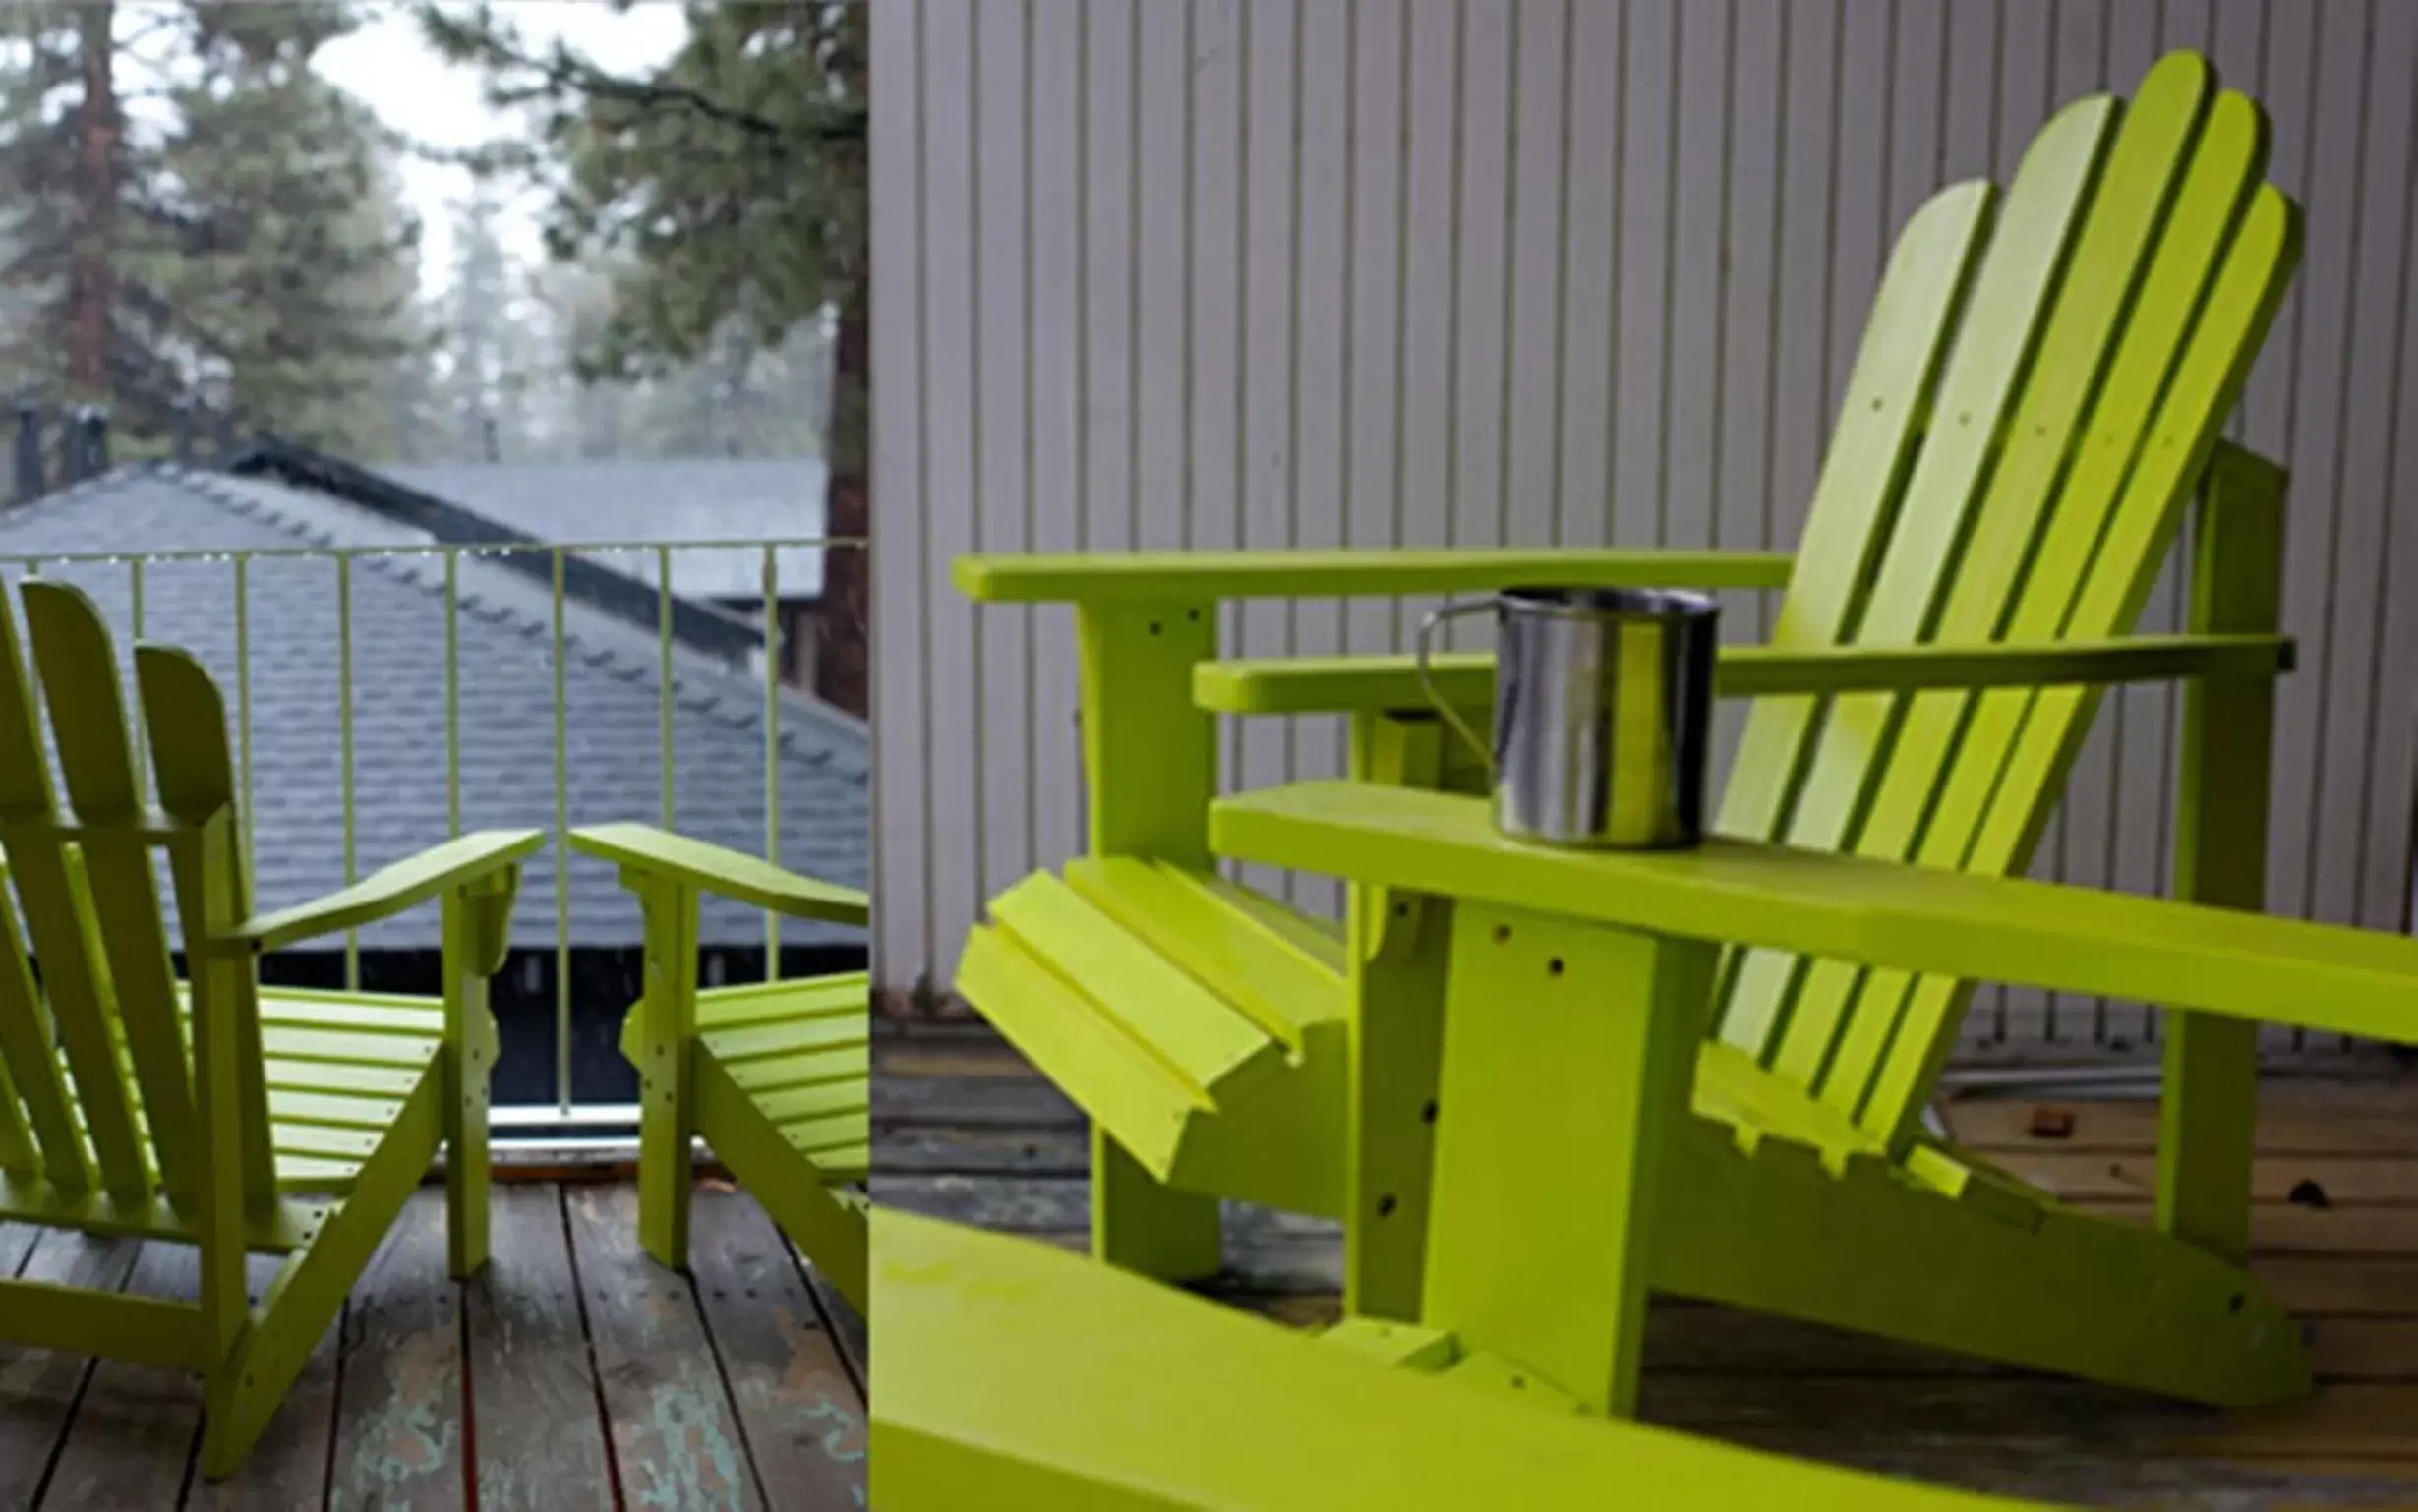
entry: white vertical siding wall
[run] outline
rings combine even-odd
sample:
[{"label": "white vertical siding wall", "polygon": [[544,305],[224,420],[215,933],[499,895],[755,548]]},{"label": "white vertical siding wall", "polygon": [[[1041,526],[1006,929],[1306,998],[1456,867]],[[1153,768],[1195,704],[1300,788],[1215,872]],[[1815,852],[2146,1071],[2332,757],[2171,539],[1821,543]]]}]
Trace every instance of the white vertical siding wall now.
[{"label": "white vertical siding wall", "polygon": [[[2273,116],[2272,177],[2307,206],[2306,266],[2253,378],[2235,433],[2293,467],[2286,612],[2303,651],[2281,704],[2271,905],[2323,918],[2406,927],[2418,710],[2418,421],[2411,184],[2418,6],[2389,0],[874,0],[873,21],[879,975],[887,986],[947,985],[963,932],[988,893],[1081,844],[1071,625],[1062,610],[973,609],[948,586],[949,558],[966,551],[1420,543],[1601,543],[1786,547],[1794,542],[1869,296],[1894,231],[1928,193],[1962,176],[2005,176],[2044,116],[2077,93],[2129,87],[2165,48],[2198,46]],[[2140,891],[2165,883],[2177,704],[2170,690],[2147,688],[2107,701],[2037,870]],[[1254,653],[1394,649],[1420,604],[1305,602],[1237,610],[1228,643]],[[2151,1027],[2130,1006],[1988,993],[1974,1018],[1980,1037],[2139,1040]],[[1335,770],[1342,753],[1333,721],[1238,725],[1226,754],[1230,777],[1254,784]],[[2180,625],[2179,582],[2170,570],[2149,611],[2152,628]],[[1333,898],[1318,879],[1264,878],[1310,907]],[[1769,606],[1740,599],[1730,628],[1758,634]]]}]

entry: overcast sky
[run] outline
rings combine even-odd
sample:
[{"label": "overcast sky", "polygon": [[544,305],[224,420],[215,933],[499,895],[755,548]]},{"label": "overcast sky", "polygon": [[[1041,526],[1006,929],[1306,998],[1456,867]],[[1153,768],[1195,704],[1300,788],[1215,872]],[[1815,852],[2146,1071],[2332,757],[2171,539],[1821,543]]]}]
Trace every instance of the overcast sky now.
[{"label": "overcast sky", "polygon": [[[424,40],[407,7],[394,3],[362,29],[321,50],[318,71],[365,101],[389,124],[418,140],[442,146],[466,147],[490,139],[503,130],[508,120],[484,107],[478,71],[444,62]],[[609,70],[635,72],[676,51],[685,34],[685,21],[677,0],[646,0],[620,12],[606,0],[499,0],[497,9],[541,47],[560,36]],[[460,171],[414,159],[403,163],[405,193],[424,225],[422,253],[423,280],[432,290],[448,282],[453,259],[452,204],[470,190],[469,176]],[[506,225],[509,239],[531,260],[541,255],[534,216],[524,204]]]}]

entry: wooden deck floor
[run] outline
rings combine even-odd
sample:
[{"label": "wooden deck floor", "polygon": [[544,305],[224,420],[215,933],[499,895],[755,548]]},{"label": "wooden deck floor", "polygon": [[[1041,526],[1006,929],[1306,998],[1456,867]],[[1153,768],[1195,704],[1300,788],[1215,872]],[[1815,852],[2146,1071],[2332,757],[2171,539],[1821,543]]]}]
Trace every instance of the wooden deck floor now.
[{"label": "wooden deck floor", "polygon": [[[442,1190],[419,1192],[324,1339],[258,1452],[233,1479],[211,1485],[196,1476],[200,1397],[198,1382],[172,1371],[0,1346],[0,1508],[611,1508],[852,1509],[865,1506],[862,1325],[804,1268],[752,1199],[708,1182],[694,1211],[694,1277],[662,1271],[637,1250],[635,1192],[624,1183],[501,1183],[495,1189],[493,1267],[465,1286],[446,1277]],[[190,1248],[0,1228],[0,1272],[86,1282],[190,1297],[199,1280]]]},{"label": "wooden deck floor", "polygon": [[[2272,1084],[2262,1106],[2255,1268],[2308,1325],[2322,1386],[2309,1402],[2238,1414],[2204,1410],[1700,1304],[1657,1302],[1651,1322],[1643,1415],[1667,1425],[1799,1455],[1981,1488],[2092,1504],[2196,1507],[2418,1506],[2418,1080]],[[1087,1208],[1083,1124],[1073,1108],[1010,1053],[981,1037],[954,1033],[880,1041],[876,1065],[876,1200],[1080,1246]],[[1949,1110],[1960,1139],[2078,1204],[2145,1216],[2154,1170],[2155,1105],[2145,1102],[1968,1101]],[[1340,1246],[1329,1226],[1239,1209],[1228,1223],[1228,1273],[1211,1290],[1279,1318],[1309,1324],[1334,1315]]]}]

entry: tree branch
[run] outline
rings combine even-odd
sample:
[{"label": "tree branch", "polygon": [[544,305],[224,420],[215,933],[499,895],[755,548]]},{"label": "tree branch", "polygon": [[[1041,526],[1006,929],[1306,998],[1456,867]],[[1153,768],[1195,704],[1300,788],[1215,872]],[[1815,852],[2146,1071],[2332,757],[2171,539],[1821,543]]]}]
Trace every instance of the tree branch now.
[{"label": "tree branch", "polygon": [[491,96],[497,105],[513,105],[567,90],[595,99],[608,99],[649,110],[677,106],[764,141],[777,155],[786,153],[791,140],[801,136],[825,143],[862,142],[867,130],[866,110],[860,105],[838,105],[819,112],[826,119],[800,129],[718,99],[692,87],[656,80],[641,80],[611,74],[558,42],[551,57],[537,57],[501,27],[475,28],[422,7],[423,23],[438,42],[484,54],[491,67],[522,69],[538,75],[544,84],[519,87],[494,86]]}]

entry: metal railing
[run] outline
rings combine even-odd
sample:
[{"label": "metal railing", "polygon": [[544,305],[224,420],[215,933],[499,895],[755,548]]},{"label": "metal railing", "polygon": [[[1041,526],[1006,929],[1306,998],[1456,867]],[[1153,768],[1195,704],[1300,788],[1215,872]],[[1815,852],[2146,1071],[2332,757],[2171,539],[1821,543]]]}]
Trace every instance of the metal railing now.
[{"label": "metal railing", "polygon": [[[763,855],[782,861],[782,699],[789,648],[782,619],[780,552],[803,549],[830,552],[863,550],[860,537],[796,537],[737,540],[604,541],[282,547],[0,555],[0,566],[33,578],[71,568],[122,568],[127,575],[132,640],[149,633],[147,578],[169,563],[226,563],[233,637],[232,718],[244,844],[257,872],[253,581],[255,564],[288,559],[330,563],[335,642],[341,871],[347,885],[361,876],[356,809],[358,769],[354,583],[356,563],[389,560],[441,561],[443,616],[444,788],[447,837],[463,833],[463,559],[501,558],[532,587],[547,591],[553,759],[552,853],[554,903],[553,1098],[551,1104],[497,1105],[496,1125],[556,1132],[636,1123],[635,1104],[581,1102],[572,1095],[573,990],[568,834],[572,791],[567,660],[576,637],[570,608],[614,621],[613,635],[652,634],[657,681],[658,813],[614,816],[674,826],[677,811],[675,692],[684,649],[696,670],[736,682],[750,672],[729,661],[730,638],[711,651],[692,644],[699,613],[743,630],[740,616],[674,592],[676,552],[756,553],[760,616],[752,638],[761,666]],[[598,558],[644,557],[653,565],[654,624],[640,624],[625,590],[610,605],[583,598],[570,587],[573,564],[593,579]],[[781,976],[782,919],[761,911],[765,978]],[[360,933],[343,936],[342,980],[348,991],[361,986]],[[619,588],[645,589],[634,576],[617,574]],[[527,572],[527,558],[543,558],[545,574]],[[140,737],[140,702],[129,707]]]}]

